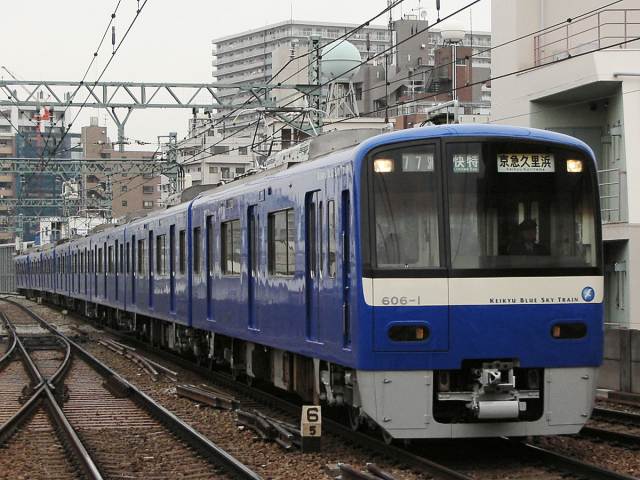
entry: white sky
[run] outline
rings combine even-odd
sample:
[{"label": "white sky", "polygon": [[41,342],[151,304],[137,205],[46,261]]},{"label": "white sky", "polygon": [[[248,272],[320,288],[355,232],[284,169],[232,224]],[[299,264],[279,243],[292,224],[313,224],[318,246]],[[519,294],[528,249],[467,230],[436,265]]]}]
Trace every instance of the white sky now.
[{"label": "white sky", "polygon": [[[246,0],[242,1],[200,0],[148,0],[147,5],[103,78],[112,81],[181,82],[211,82],[211,39],[289,19],[292,12],[295,19],[359,24],[386,8],[386,0]],[[24,80],[80,80],[107,24],[117,0],[3,0],[3,20],[0,30],[0,63]],[[177,130],[180,138],[186,134],[187,120],[192,113],[188,110],[151,110],[134,111],[127,124],[126,135],[133,139],[156,142],[156,136]],[[490,0],[483,0],[455,18],[455,27],[469,28],[471,10],[474,30],[490,30]],[[136,0],[122,0],[115,22],[118,42],[135,14]],[[79,131],[80,126],[88,124],[89,116],[99,116],[100,124],[108,126],[110,137],[115,140],[116,129],[106,112],[85,107],[72,131]],[[420,5],[427,9],[429,22],[435,22],[435,0],[406,0],[393,11],[395,19]],[[87,80],[95,80],[111,53],[111,37],[110,33]],[[467,4],[471,0],[441,0],[441,17]],[[373,23],[386,24],[386,17]],[[0,69],[0,76],[7,78],[6,73]]]}]

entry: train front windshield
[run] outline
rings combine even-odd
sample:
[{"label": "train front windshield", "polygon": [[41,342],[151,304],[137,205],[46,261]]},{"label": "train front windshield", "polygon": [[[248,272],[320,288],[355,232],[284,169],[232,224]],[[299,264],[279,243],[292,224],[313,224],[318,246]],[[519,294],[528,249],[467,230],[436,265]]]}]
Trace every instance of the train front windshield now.
[{"label": "train front windshield", "polygon": [[546,143],[497,141],[457,141],[445,143],[442,148],[435,144],[411,145],[376,151],[369,157],[363,196],[362,252],[365,272],[396,275],[450,269],[455,272],[472,270],[489,274],[497,271],[548,274],[597,274],[599,269],[599,235],[595,178],[591,161],[581,152]]}]

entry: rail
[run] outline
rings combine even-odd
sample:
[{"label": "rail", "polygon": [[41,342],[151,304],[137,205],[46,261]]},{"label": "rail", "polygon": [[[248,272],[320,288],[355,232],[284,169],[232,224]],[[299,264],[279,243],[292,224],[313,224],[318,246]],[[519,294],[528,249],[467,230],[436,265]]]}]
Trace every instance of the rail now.
[{"label": "rail", "polygon": [[[28,353],[15,329],[4,313],[0,313],[1,318],[11,332],[33,383],[36,384],[35,392],[17,413],[4,424],[0,426],[0,444],[6,442],[35,412],[42,402],[44,402],[52,420],[65,440],[65,445],[71,450],[85,477],[92,480],[102,480],[102,476],[93,460],[75,431],[67,419],[55,398],[50,383],[44,380],[39,370]],[[55,373],[56,377],[67,368],[64,364],[70,362],[70,353],[68,350],[63,363],[59,370]]]},{"label": "rail", "polygon": [[[250,480],[261,480],[262,477],[214,443],[136,387],[131,384],[68,337],[33,311],[17,302],[3,298],[2,301],[17,307],[27,314],[54,335],[70,345],[72,352],[87,363],[97,372],[103,376],[116,388],[120,388],[127,393],[134,402],[149,413],[175,435],[212,462],[223,467],[234,477]],[[41,395],[48,395],[42,390],[49,390],[49,382],[37,381],[33,382],[43,386],[38,389]],[[18,337],[18,349],[22,346]],[[0,438],[2,438],[2,431],[0,427]],[[34,364],[34,375],[37,370]]]},{"label": "rail", "polygon": [[[640,49],[640,41],[634,40],[640,36],[640,9],[604,9],[540,34],[534,37],[534,57],[536,66],[541,66],[573,55],[612,47],[621,49],[636,48]],[[629,41],[621,46],[617,44]]]}]

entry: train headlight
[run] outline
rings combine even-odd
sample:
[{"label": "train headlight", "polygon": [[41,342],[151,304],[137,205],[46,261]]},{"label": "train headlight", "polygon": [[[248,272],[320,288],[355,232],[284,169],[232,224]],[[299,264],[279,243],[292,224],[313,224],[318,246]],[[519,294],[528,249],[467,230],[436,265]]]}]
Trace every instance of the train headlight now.
[{"label": "train headlight", "polygon": [[577,339],[584,338],[587,333],[587,325],[583,323],[579,322],[573,323],[558,323],[554,325],[551,329],[551,336],[556,339]]},{"label": "train headlight", "polygon": [[566,166],[568,174],[569,173],[581,173],[583,169],[583,165],[582,160],[570,159],[569,158],[566,162]]},{"label": "train headlight", "polygon": [[374,173],[390,173],[394,171],[394,160],[385,158],[379,158],[374,160]]},{"label": "train headlight", "polygon": [[426,341],[428,338],[430,333],[428,327],[425,325],[404,325],[400,324],[391,326],[388,332],[388,335],[391,340],[397,342],[419,342]]}]

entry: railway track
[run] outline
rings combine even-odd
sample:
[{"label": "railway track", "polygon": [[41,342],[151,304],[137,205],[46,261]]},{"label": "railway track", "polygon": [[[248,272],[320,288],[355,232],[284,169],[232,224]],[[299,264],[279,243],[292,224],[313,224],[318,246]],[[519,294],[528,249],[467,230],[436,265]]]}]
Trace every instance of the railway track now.
[{"label": "railway track", "polygon": [[8,420],[21,408],[23,391],[29,386],[30,380],[24,367],[21,361],[14,358],[14,353],[17,347],[17,339],[13,333],[0,318],[0,324],[2,327],[2,332],[6,339],[7,350],[0,357],[0,426]]},{"label": "railway track", "polygon": [[[376,461],[383,457],[394,463],[409,467],[415,472],[419,472],[428,478],[441,478],[463,480],[475,478],[533,478],[556,479],[571,478],[628,480],[634,477],[614,472],[549,450],[533,444],[506,439],[446,443],[436,446],[438,442],[417,442],[409,446],[388,445],[378,438],[359,432],[354,432],[344,425],[324,417],[322,430],[340,438],[342,442],[350,443],[373,454]],[[299,419],[299,406],[263,391],[237,382],[227,375],[200,367],[174,354],[154,349],[124,333],[108,330],[122,341],[143,350],[155,353],[176,365],[200,374],[225,390],[233,392],[234,398],[239,399],[241,405],[267,406],[295,419]],[[503,468],[504,463],[511,465],[507,469]],[[459,455],[464,450],[465,456]],[[424,451],[430,452],[426,457]],[[473,455],[465,454],[475,451]],[[368,474],[365,470],[363,478]]]},{"label": "railway track", "polygon": [[[390,445],[373,436],[359,432],[354,432],[344,425],[325,417],[323,421],[323,430],[339,437],[344,441],[369,451],[394,463],[410,466],[413,471],[422,473],[430,478],[462,479],[481,478],[503,478],[497,473],[501,468],[488,464],[484,470],[468,466],[469,462],[465,460],[463,465],[458,462],[461,442],[456,445],[450,444],[445,449],[455,452],[458,459],[452,461],[445,456],[432,455],[434,442],[419,442],[409,447]],[[502,453],[496,460],[502,463],[504,451],[511,452],[514,469],[508,478],[546,478],[560,479],[571,477],[590,479],[629,480],[635,478],[566,456],[533,444],[504,438],[493,441],[490,448],[485,447],[486,440],[465,442],[469,447],[463,450],[474,449],[479,452],[478,459],[495,457],[495,451]],[[181,367],[198,373],[224,389],[231,391],[241,406],[250,405],[254,408],[259,405],[266,405],[290,416],[289,421],[297,422],[300,414],[299,406],[262,390],[239,383],[227,375],[198,366],[172,353],[152,348],[147,344],[115,330],[106,329],[108,332],[141,350],[150,351]],[[530,464],[520,477],[515,470],[522,467],[525,460]],[[425,457],[424,451],[429,451],[429,455]]]},{"label": "railway track", "polygon": [[[2,357],[7,363],[16,350],[20,353],[29,375],[33,393],[27,402],[0,427],[0,466],[16,451],[29,451],[27,457],[67,478],[75,476],[86,478],[227,478],[260,479],[257,474],[148,397],[40,318],[17,306],[13,304],[7,310],[12,317],[20,318],[17,327],[8,322],[16,344],[12,352]],[[26,461],[8,465],[12,478],[29,473],[29,478],[56,478],[48,474],[39,475],[38,470],[21,470],[29,467]],[[39,454],[52,451],[51,466],[48,455],[42,459]],[[0,374],[0,381],[5,381],[7,370]],[[18,308],[26,315],[14,315]],[[33,445],[33,449],[25,450],[24,445]],[[42,334],[42,329],[48,333],[48,339]]]},{"label": "railway track", "polygon": [[602,439],[608,442],[614,443],[634,449],[640,449],[640,414],[611,409],[597,407],[593,410],[591,422],[583,428],[580,434],[584,436]]},{"label": "railway track", "polygon": [[65,449],[60,435],[51,419],[50,415],[45,407],[40,406],[16,433],[5,443],[0,451],[0,478],[6,479],[27,478],[24,472],[28,472],[29,478],[44,478],[56,480],[67,480],[81,477],[80,473]]}]

